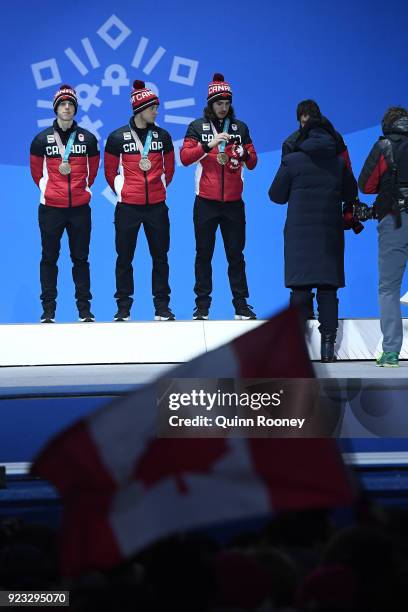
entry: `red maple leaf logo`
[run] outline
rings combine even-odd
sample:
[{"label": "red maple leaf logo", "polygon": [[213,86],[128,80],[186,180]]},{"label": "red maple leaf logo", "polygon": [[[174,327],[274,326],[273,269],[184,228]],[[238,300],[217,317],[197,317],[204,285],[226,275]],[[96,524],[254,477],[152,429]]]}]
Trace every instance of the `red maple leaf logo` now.
[{"label": "red maple leaf logo", "polygon": [[175,478],[178,490],[182,494],[188,494],[188,488],[183,476],[187,474],[205,473],[210,474],[215,463],[229,451],[226,439],[161,439],[151,440],[135,467],[134,476],[144,484],[146,488],[150,488],[162,479]]}]

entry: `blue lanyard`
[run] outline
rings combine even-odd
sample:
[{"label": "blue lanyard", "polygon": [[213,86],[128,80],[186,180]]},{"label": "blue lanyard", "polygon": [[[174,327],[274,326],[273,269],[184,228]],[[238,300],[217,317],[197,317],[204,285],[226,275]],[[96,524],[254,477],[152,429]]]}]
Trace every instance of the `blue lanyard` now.
[{"label": "blue lanyard", "polygon": [[132,136],[135,142],[140,153],[142,158],[147,158],[153,136],[152,130],[149,130],[147,134],[144,146],[142,151],[140,151],[142,144],[140,139],[136,132],[132,127],[129,123],[129,125]]},{"label": "blue lanyard", "polygon": [[[227,117],[224,121],[223,127],[222,131],[228,133],[229,128],[230,124],[230,119]],[[218,146],[218,148],[220,152],[224,152],[225,151],[226,143],[227,145],[226,141],[222,141]]]},{"label": "blue lanyard", "polygon": [[67,162],[72,149],[73,144],[76,136],[76,131],[72,132],[68,140],[63,157],[63,162]]},{"label": "blue lanyard", "polygon": [[152,130],[149,130],[147,134],[142,154],[141,153],[142,158],[147,158],[150,147],[152,140]]}]

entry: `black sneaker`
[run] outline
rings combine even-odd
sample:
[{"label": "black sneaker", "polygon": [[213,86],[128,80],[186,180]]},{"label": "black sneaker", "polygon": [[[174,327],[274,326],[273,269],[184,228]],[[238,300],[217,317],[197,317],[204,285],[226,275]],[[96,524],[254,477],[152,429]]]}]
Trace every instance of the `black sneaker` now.
[{"label": "black sneaker", "polygon": [[40,319],[41,323],[54,323],[55,321],[55,309],[45,308],[42,314]]},{"label": "black sneaker", "polygon": [[118,310],[116,314],[114,316],[114,320],[119,322],[124,321],[128,321],[130,318],[130,312],[128,308],[123,306],[118,306]]},{"label": "black sneaker", "polygon": [[82,322],[94,322],[95,320],[95,316],[91,313],[89,309],[87,310],[79,311],[79,321]]},{"label": "black sneaker", "polygon": [[209,316],[209,309],[201,306],[197,306],[194,311],[193,314],[193,320],[208,320]]},{"label": "black sneaker", "polygon": [[243,305],[235,307],[235,320],[254,320],[257,318],[256,315],[252,309],[253,307],[249,305],[245,304],[243,304]]},{"label": "black sneaker", "polygon": [[161,307],[160,307],[155,310],[155,315],[154,320],[159,321],[173,321],[175,320],[175,316],[174,314],[169,307],[165,306]]}]

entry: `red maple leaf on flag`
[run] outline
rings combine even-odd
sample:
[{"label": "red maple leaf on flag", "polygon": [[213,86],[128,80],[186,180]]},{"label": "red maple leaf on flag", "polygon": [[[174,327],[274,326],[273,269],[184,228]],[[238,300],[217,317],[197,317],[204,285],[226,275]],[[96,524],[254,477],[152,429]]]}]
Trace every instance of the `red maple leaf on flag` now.
[{"label": "red maple leaf on flag", "polygon": [[188,494],[188,488],[184,476],[189,473],[201,473],[210,474],[215,463],[229,451],[226,439],[155,439],[146,445],[146,449],[135,466],[134,477],[142,482],[146,488],[152,487],[161,480],[174,477],[178,490],[182,494]]}]

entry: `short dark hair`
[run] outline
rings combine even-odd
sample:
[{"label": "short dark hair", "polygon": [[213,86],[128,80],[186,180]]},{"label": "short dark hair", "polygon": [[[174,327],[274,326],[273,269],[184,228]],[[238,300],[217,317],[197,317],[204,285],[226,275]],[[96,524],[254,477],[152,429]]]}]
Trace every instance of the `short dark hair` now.
[{"label": "short dark hair", "polygon": [[[213,110],[213,103],[209,103],[204,109],[203,112],[204,117],[209,121],[213,121],[217,120],[217,117]],[[235,112],[231,104],[227,116],[231,121],[235,121]]]},{"label": "short dark hair", "polygon": [[306,99],[298,103],[297,110],[296,109],[297,120],[300,121],[301,116],[304,115],[319,119],[321,118],[321,113],[320,109],[318,105],[315,101],[310,99]]},{"label": "short dark hair", "polygon": [[393,124],[396,121],[402,117],[408,116],[408,110],[401,106],[397,106],[393,107],[390,107],[386,112],[383,117],[382,122],[382,128],[390,128]]}]

